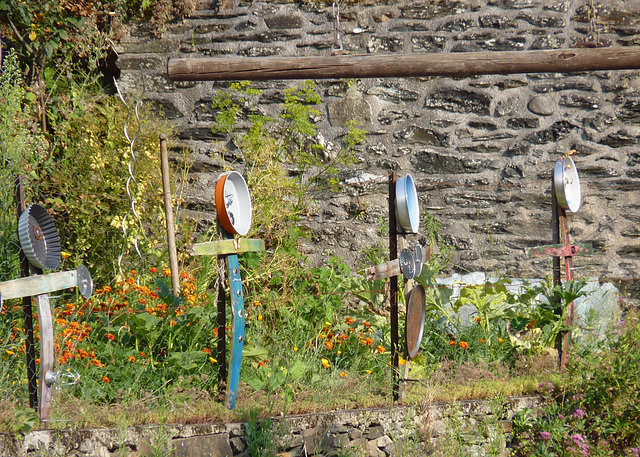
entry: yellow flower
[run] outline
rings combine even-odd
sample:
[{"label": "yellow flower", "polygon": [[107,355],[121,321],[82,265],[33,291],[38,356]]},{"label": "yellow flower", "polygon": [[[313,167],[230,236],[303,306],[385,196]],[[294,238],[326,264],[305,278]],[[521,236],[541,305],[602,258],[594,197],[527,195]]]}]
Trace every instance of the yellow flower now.
[{"label": "yellow flower", "polygon": [[258,315],[257,319],[260,321],[263,320],[263,316],[262,315]]},{"label": "yellow flower", "polygon": [[63,259],[67,259],[67,258],[71,257],[71,254],[64,251],[60,251],[62,252],[60,253]]},{"label": "yellow flower", "polygon": [[338,350],[337,353],[338,356],[342,354],[342,351]]},{"label": "yellow flower", "polygon": [[502,343],[504,340],[501,338],[499,338],[498,341],[500,343]]},{"label": "yellow flower", "polygon": [[347,377],[347,373],[343,372],[341,372],[339,376],[342,377]]},{"label": "yellow flower", "polygon": [[405,365],[406,361],[404,358],[400,357],[399,360],[399,365]]},{"label": "yellow flower", "polygon": [[331,367],[330,363],[326,358],[322,358],[321,361],[322,364],[325,369],[327,369]]},{"label": "yellow flower", "polygon": [[386,350],[383,346],[378,345],[376,348],[377,352],[381,353],[379,354],[384,354]]},{"label": "yellow flower", "polygon": [[209,357],[209,360],[210,362],[215,364],[216,362],[217,364],[217,360],[215,358],[211,357]]},{"label": "yellow flower", "polygon": [[12,355],[16,354],[15,353],[15,352],[10,350],[6,350],[6,353],[11,356]]},{"label": "yellow flower", "polygon": [[371,374],[373,372],[370,370],[365,370],[366,375],[367,374]]},{"label": "yellow flower", "polygon": [[37,34],[36,32],[32,30],[29,35],[29,39],[32,41],[35,41],[37,38]]},{"label": "yellow flower", "polygon": [[298,347],[294,347],[293,350],[295,352],[296,352],[300,349]]}]

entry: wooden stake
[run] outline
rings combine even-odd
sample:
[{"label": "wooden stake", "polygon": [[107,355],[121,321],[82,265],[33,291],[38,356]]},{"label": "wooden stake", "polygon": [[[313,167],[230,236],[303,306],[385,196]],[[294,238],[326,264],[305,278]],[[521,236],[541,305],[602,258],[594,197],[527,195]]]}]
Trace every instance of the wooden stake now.
[{"label": "wooden stake", "polygon": [[640,47],[635,47],[581,48],[529,51],[510,51],[389,55],[355,55],[236,58],[189,58],[169,59],[167,67],[168,77],[174,81],[270,80],[295,79],[312,79],[445,76],[460,77],[489,74],[504,74],[589,71],[640,69]]},{"label": "wooden stake", "polygon": [[166,217],[166,226],[170,264],[173,296],[177,296],[180,294],[179,273],[175,235],[175,228],[174,217],[171,198],[171,192],[170,171],[168,158],[167,141],[167,136],[161,133],[160,138],[161,160],[161,166],[163,185],[164,201]]}]

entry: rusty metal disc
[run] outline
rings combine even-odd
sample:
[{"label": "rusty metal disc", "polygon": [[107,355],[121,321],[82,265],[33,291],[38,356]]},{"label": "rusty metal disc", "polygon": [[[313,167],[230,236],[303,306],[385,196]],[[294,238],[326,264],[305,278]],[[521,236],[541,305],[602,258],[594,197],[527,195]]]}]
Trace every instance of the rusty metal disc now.
[{"label": "rusty metal disc", "polygon": [[407,303],[405,335],[407,352],[409,359],[413,359],[418,354],[423,336],[425,322],[426,308],[426,296],[424,287],[418,284],[409,293],[407,299]]}]

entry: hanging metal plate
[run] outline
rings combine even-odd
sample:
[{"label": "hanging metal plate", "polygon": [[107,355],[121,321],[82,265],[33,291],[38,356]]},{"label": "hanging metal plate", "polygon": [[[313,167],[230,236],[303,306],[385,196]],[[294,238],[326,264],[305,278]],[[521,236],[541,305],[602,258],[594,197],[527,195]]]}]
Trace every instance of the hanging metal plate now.
[{"label": "hanging metal plate", "polygon": [[91,276],[89,270],[83,265],[79,265],[77,269],[77,285],[79,293],[86,299],[90,298],[93,292],[93,284]]},{"label": "hanging metal plate", "polygon": [[567,156],[556,162],[554,170],[554,188],[558,203],[563,209],[567,209],[573,212],[577,212],[581,204],[581,191],[579,178],[576,166],[571,156]]},{"label": "hanging metal plate", "polygon": [[405,336],[407,352],[409,359],[413,359],[418,353],[422,341],[424,329],[426,312],[426,296],[424,287],[421,285],[416,285],[410,292],[407,297],[407,303]]},{"label": "hanging metal plate", "polygon": [[399,257],[400,267],[405,279],[410,279],[414,278],[416,266],[412,250],[407,249],[403,249],[401,252]]}]

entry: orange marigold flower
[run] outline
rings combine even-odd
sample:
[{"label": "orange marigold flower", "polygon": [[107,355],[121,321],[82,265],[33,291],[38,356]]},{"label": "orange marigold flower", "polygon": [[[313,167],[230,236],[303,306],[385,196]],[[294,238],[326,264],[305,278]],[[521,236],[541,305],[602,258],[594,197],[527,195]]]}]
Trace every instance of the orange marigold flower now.
[{"label": "orange marigold flower", "polygon": [[478,324],[479,323],[481,322],[481,318],[480,317],[476,317],[475,320]]},{"label": "orange marigold flower", "polygon": [[468,343],[464,341],[461,341],[459,344],[459,346],[463,349],[467,349],[468,347]]},{"label": "orange marigold flower", "polygon": [[501,338],[499,338],[498,341],[498,343],[502,343],[504,340]]},{"label": "orange marigold flower", "polygon": [[477,340],[479,341],[478,342],[482,344],[486,343],[485,342],[485,340],[481,338]]},{"label": "orange marigold flower", "polygon": [[106,376],[102,376],[101,379],[103,382],[108,383],[110,382],[110,379]]},{"label": "orange marigold flower", "polygon": [[164,275],[170,277],[171,275],[171,270],[167,268],[164,268],[162,271]]},{"label": "orange marigold flower", "polygon": [[145,358],[147,357],[145,352],[141,352],[143,351],[139,352],[139,355],[144,358]]},{"label": "orange marigold flower", "polygon": [[346,324],[349,325],[353,324],[354,323],[354,319],[349,317],[345,319]]},{"label": "orange marigold flower", "polygon": [[333,349],[334,345],[334,343],[328,340],[324,342],[325,347],[328,349]]},{"label": "orange marigold flower", "polygon": [[150,267],[149,270],[149,272],[153,274],[158,273],[158,269],[155,267]]},{"label": "orange marigold flower", "polygon": [[367,322],[363,322],[363,326],[366,328],[368,328],[372,325]]},{"label": "orange marigold flower", "polygon": [[104,366],[104,364],[97,359],[92,359],[90,363],[99,368],[105,367]]},{"label": "orange marigold flower", "polygon": [[185,272],[181,272],[180,274],[180,278],[184,280],[189,279],[189,275]]},{"label": "orange marigold flower", "polygon": [[133,355],[129,355],[127,358],[128,361],[131,362],[135,362],[136,360],[136,359]]},{"label": "orange marigold flower", "polygon": [[406,360],[404,358],[400,357],[399,358],[399,365],[404,365],[406,364]]},{"label": "orange marigold flower", "polygon": [[384,354],[386,350],[383,346],[378,345],[376,348],[376,351],[380,353],[380,354]]},{"label": "orange marigold flower", "polygon": [[112,288],[110,286],[106,285],[107,286],[104,286],[102,290],[104,293],[108,293],[112,292]]},{"label": "orange marigold flower", "polygon": [[137,271],[135,270],[131,270],[130,273],[131,276],[135,276],[137,275]]},{"label": "orange marigold flower", "polygon": [[456,341],[449,341],[450,346],[456,346],[457,342],[456,344]]},{"label": "orange marigold flower", "polygon": [[209,354],[213,351],[212,350],[208,348],[204,348],[203,347],[202,352]]},{"label": "orange marigold flower", "polygon": [[105,336],[105,338],[111,341],[114,341],[115,340],[115,336],[114,335],[110,333],[106,333]]},{"label": "orange marigold flower", "polygon": [[322,366],[326,369],[330,368],[331,364],[330,363],[326,358],[322,358],[321,360]]}]

